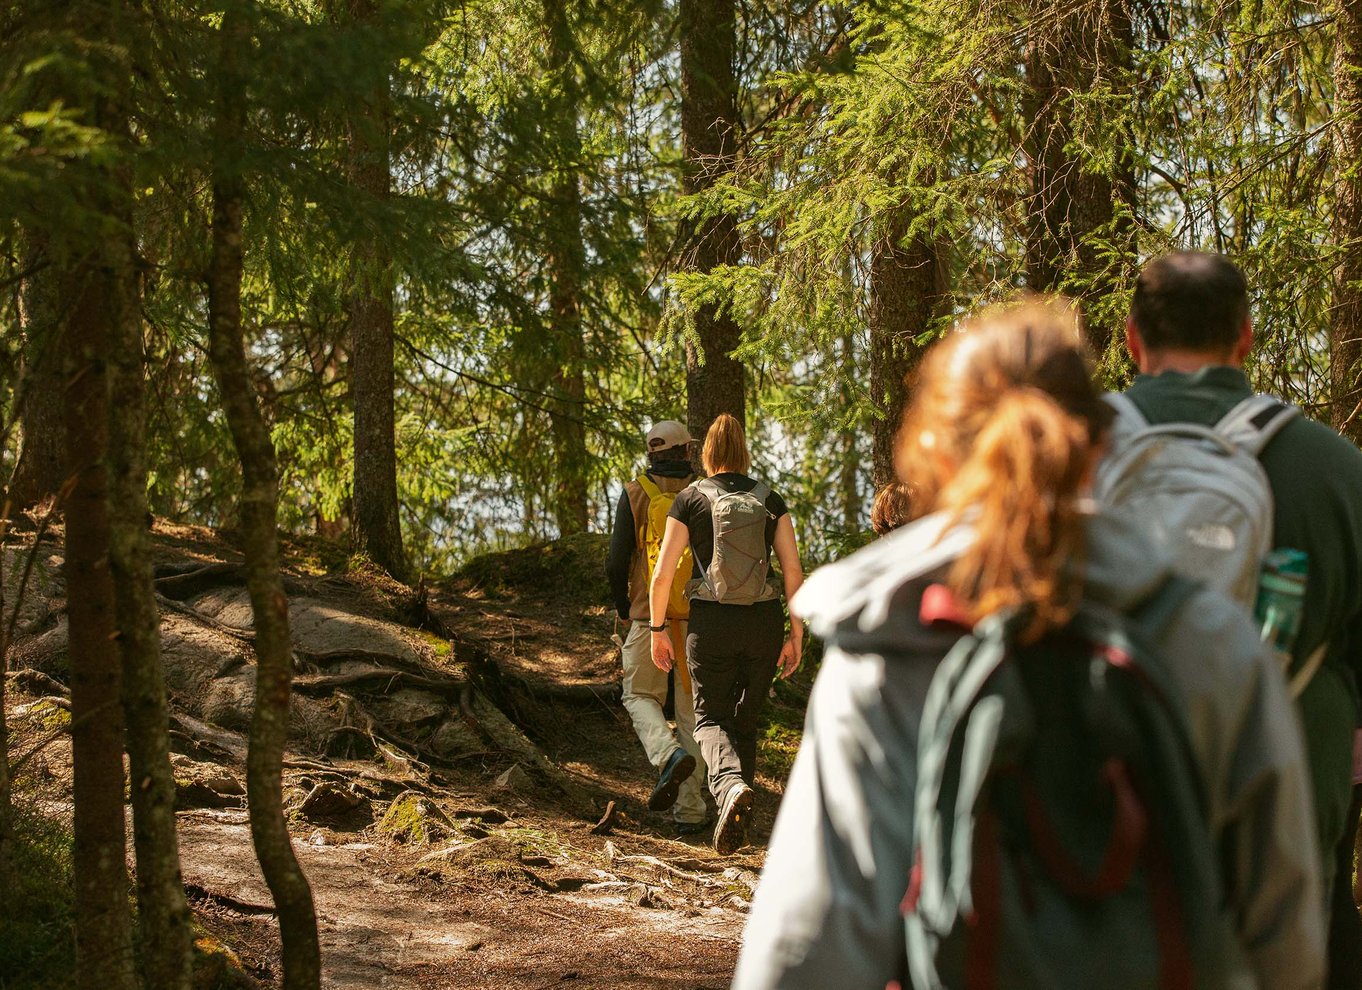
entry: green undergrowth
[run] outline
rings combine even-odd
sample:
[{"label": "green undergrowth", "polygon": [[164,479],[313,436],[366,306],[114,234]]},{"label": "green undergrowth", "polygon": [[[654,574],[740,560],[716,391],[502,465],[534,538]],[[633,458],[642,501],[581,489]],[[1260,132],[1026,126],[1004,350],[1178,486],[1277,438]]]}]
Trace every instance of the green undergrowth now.
[{"label": "green undergrowth", "polygon": [[72,840],[67,824],[52,820],[20,805],[16,810],[13,874],[5,891],[0,933],[0,972],[5,990],[45,990],[72,985],[74,978],[73,900],[72,888]]},{"label": "green undergrowth", "polygon": [[777,679],[773,686],[773,697],[768,700],[763,719],[763,728],[758,741],[758,766],[762,772],[782,784],[787,779],[800,745],[808,700],[821,656],[821,645],[815,642],[806,643],[804,662],[790,679]]},{"label": "green undergrowth", "polygon": [[449,581],[453,586],[463,591],[480,591],[488,595],[559,599],[587,605],[598,605],[611,601],[604,570],[609,538],[601,534],[576,534],[556,541],[477,557],[460,569]]}]

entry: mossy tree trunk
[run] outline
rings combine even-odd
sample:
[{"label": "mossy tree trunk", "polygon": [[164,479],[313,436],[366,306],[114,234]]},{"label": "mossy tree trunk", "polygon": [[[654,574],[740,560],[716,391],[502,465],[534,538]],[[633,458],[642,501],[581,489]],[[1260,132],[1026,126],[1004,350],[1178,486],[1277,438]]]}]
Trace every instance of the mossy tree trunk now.
[{"label": "mossy tree trunk", "polygon": [[170,763],[169,716],[160,650],[160,618],[155,596],[148,532],[145,361],[131,212],[131,172],[118,174],[119,194],[116,232],[104,241],[105,264],[112,276],[110,294],[104,303],[111,312],[110,371],[111,398],[107,462],[109,483],[109,562],[113,585],[118,651],[121,658],[121,691],[131,783],[140,952],[144,985],[169,990],[188,990],[192,982],[192,920],[182,880],[176,830],[175,785]]},{"label": "mossy tree trunk", "polygon": [[588,456],[586,444],[586,405],[585,348],[581,312],[581,295],[587,258],[582,233],[582,146],[578,122],[580,94],[574,55],[576,47],[565,4],[549,0],[542,5],[546,37],[547,64],[553,87],[546,119],[551,141],[552,180],[548,218],[548,261],[551,283],[548,345],[552,360],[554,397],[550,407],[555,473],[555,517],[561,536],[585,531],[588,524]]},{"label": "mossy tree trunk", "polygon": [[[861,466],[860,431],[855,424],[847,424],[839,432],[840,460],[840,499],[842,511],[842,529],[849,534],[859,531],[862,502],[860,483]],[[852,387],[857,377],[855,334],[846,331],[841,338],[838,355],[840,365],[841,397],[844,410],[853,408]]]},{"label": "mossy tree trunk", "polygon": [[[736,40],[736,16],[734,0],[679,0],[679,24],[681,81],[681,121],[683,152],[683,191],[689,195],[706,190],[727,175],[734,166],[738,121],[737,82],[734,67]],[[730,313],[710,302],[695,312],[695,340],[686,341],[688,428],[692,436],[701,440],[714,418],[728,412],[745,425],[745,372],[742,364],[732,356],[740,342],[740,329]],[[701,221],[689,253],[689,269],[702,273],[740,261],[741,249],[735,217],[725,213]]]},{"label": "mossy tree trunk", "polygon": [[20,386],[18,415],[22,437],[19,455],[7,492],[12,515],[56,495],[64,480],[64,441],[62,429],[63,382],[59,335],[65,302],[61,296],[58,271],[52,263],[45,232],[30,230],[24,240],[23,264],[27,273],[19,294],[20,327],[24,337],[22,378]]},{"label": "mossy tree trunk", "polygon": [[1334,7],[1336,36],[1333,69],[1335,92],[1334,123],[1334,158],[1340,171],[1334,194],[1334,239],[1340,254],[1334,273],[1333,300],[1329,330],[1331,383],[1331,418],[1333,427],[1356,443],[1362,444],[1362,170],[1362,50],[1362,0],[1336,0]]},{"label": "mossy tree trunk", "polygon": [[106,458],[109,434],[110,399],[107,366],[114,332],[110,322],[122,307],[109,305],[130,288],[118,285],[101,263],[88,261],[75,268],[72,312],[65,330],[67,387],[64,408],[67,473],[76,480],[66,501],[66,538],[64,572],[68,604],[71,693],[74,821],[73,836],[77,986],[83,990],[124,990],[136,986],[125,854],[123,732],[118,651],[115,646],[114,595],[109,564],[109,491]]},{"label": "mossy tree trunk", "polygon": [[252,839],[280,921],[284,990],[312,990],[320,986],[320,953],[315,910],[310,886],[295,857],[284,813],[282,789],[282,757],[287,738],[291,688],[291,650],[287,600],[280,575],[277,533],[277,463],[271,438],[259,408],[246,359],[241,318],[243,180],[238,156],[245,130],[246,108],[240,57],[249,47],[249,0],[229,9],[221,30],[220,85],[214,146],[212,253],[208,278],[210,356],[243,474],[241,531],[246,561],[246,581],[254,617],[257,672],[247,760],[247,790]]},{"label": "mossy tree trunk", "polygon": [[[138,985],[134,961],[124,814],[124,729],[111,569],[108,456],[111,408],[109,365],[112,349],[127,331],[116,324],[136,315],[130,260],[111,242],[126,233],[119,221],[131,212],[130,191],[115,166],[89,161],[71,172],[72,189],[86,215],[103,228],[52,246],[69,309],[63,329],[65,476],[73,480],[65,505],[65,555],[63,568],[68,604],[73,776],[73,856],[77,987],[81,990],[130,990]],[[127,104],[131,75],[125,44],[126,9],[111,0],[90,0],[53,11],[68,18],[65,27],[90,42],[89,77],[76,103],[120,152],[126,152]]]},{"label": "mossy tree trunk", "polygon": [[875,418],[872,429],[872,476],[876,490],[895,479],[895,445],[905,406],[908,400],[909,377],[922,351],[915,339],[928,330],[946,295],[941,281],[937,245],[927,236],[911,233],[911,213],[905,209],[892,213],[871,250],[869,329],[870,395]]},{"label": "mossy tree trunk", "polygon": [[[7,624],[0,628],[0,889],[10,890],[14,881],[14,814],[10,768],[8,727],[6,713],[6,682],[5,673],[8,669],[8,641]],[[3,541],[0,541],[0,622],[6,614],[5,575]],[[7,531],[7,520],[0,518],[0,535]]]},{"label": "mossy tree trunk", "polygon": [[1075,131],[1076,102],[1092,92],[1100,80],[1106,86],[1128,74],[1132,41],[1128,0],[1106,0],[1078,5],[1066,0],[1031,0],[1025,61],[1026,83],[1022,98],[1029,197],[1026,206],[1025,246],[1028,287],[1042,293],[1062,291],[1078,296],[1084,304],[1085,330],[1090,345],[1098,356],[1106,354],[1120,328],[1111,316],[1087,318],[1093,305],[1113,293],[1121,277],[1110,261],[1113,242],[1129,265],[1135,264],[1134,221],[1126,210],[1118,213],[1116,203],[1133,197],[1133,168],[1128,147],[1107,148],[1117,167],[1105,171],[1083,156],[1083,142],[1111,143],[1113,136]]},{"label": "mossy tree trunk", "polygon": [[[407,578],[407,560],[402,540],[396,476],[394,341],[394,274],[392,257],[381,231],[372,228],[356,240],[352,248],[353,288],[349,303],[350,391],[353,416],[353,518],[356,549],[400,581]],[[357,191],[370,204],[380,210],[391,197],[390,97],[386,76],[368,100],[352,110],[349,122],[350,180]],[[349,15],[356,24],[374,24],[380,14],[375,0],[349,0]]]}]

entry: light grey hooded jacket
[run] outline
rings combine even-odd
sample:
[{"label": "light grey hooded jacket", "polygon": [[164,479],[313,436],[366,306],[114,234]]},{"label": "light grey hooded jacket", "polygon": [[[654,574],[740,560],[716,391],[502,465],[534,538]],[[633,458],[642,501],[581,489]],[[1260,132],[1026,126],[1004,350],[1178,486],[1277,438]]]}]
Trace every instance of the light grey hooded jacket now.
[{"label": "light grey hooded jacket", "polygon": [[[803,741],[786,789],[743,941],[733,987],[737,989],[878,990],[903,977],[903,925],[899,909],[912,859],[915,763],[920,712],[935,669],[957,635],[924,627],[917,620],[922,588],[968,545],[971,533],[961,526],[942,536],[941,517],[928,517],[813,575],[791,605],[828,644],[811,698]],[[1243,951],[1243,968],[1228,985],[1265,990],[1312,990],[1323,985],[1325,934],[1310,790],[1299,728],[1278,667],[1261,647],[1250,619],[1231,601],[1206,588],[1194,593],[1166,627],[1157,646],[1172,668],[1206,786],[1211,824],[1229,859],[1228,893]],[[1098,515],[1089,519],[1084,595],[1128,612],[1162,584],[1169,570],[1134,530],[1116,518]]]}]

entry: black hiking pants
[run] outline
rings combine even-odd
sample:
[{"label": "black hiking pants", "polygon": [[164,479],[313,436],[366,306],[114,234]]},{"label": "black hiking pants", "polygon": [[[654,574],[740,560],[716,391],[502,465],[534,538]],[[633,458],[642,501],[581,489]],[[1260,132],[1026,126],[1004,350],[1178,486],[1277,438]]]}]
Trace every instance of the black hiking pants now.
[{"label": "black hiking pants", "polygon": [[686,645],[686,659],[691,674],[695,708],[695,738],[708,767],[708,787],[719,804],[730,788],[740,782],[753,785],[759,722],[775,673],[784,636],[784,613],[779,599],[748,605],[729,605],[697,600],[692,602]]}]

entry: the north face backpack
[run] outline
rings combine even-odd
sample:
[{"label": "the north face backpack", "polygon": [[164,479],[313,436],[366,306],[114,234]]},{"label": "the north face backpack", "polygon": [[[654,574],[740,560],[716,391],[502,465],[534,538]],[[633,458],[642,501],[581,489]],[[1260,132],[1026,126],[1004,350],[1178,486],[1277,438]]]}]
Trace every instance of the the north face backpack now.
[{"label": "the north face backpack", "polygon": [[750,492],[728,491],[712,479],[704,479],[694,484],[709,502],[713,527],[713,549],[710,564],[700,580],[690,582],[690,597],[730,604],[750,604],[775,598],[779,595],[768,579],[769,566],[765,530],[770,514],[765,501],[772,493],[770,487],[758,481]]},{"label": "the north face backpack", "polygon": [[[648,576],[650,580],[655,571],[665,530],[667,518],[677,493],[664,492],[645,474],[639,476],[636,480],[648,498],[647,518],[639,523],[640,541],[646,555]],[[689,607],[685,592],[693,571],[692,556],[689,546],[685,546],[680,556],[670,592],[668,615],[675,617],[687,616]]]},{"label": "the north face backpack", "polygon": [[1273,494],[1258,456],[1275,434],[1300,412],[1298,408],[1261,394],[1242,401],[1213,427],[1177,422],[1150,425],[1127,395],[1112,394],[1105,397],[1117,411],[1112,450],[1098,469],[1093,495],[1119,515],[1132,519],[1170,557],[1178,571],[1211,585],[1253,609],[1262,561],[1273,546]]},{"label": "the north face backpack", "polygon": [[[1192,582],[1173,577],[1133,618],[1086,604],[1067,628],[1026,646],[1017,638],[1026,616],[1006,613],[988,617],[957,643],[934,674],[921,719],[915,800],[916,857],[904,906],[909,977],[915,990],[1093,990],[1207,990],[1226,986],[1239,951],[1225,907],[1219,857],[1207,823],[1201,776],[1162,664],[1147,645],[1187,597]],[[938,584],[924,597],[923,620],[933,593],[950,594]]]}]

